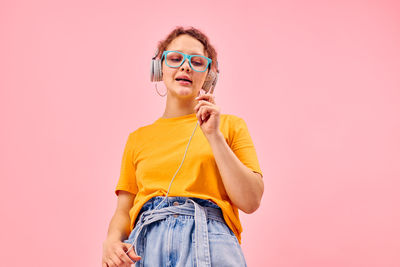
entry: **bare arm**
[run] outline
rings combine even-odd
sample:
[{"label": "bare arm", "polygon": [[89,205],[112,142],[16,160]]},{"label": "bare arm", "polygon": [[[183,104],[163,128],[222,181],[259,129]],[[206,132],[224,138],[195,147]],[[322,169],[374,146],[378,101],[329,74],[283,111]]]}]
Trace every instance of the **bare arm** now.
[{"label": "bare arm", "polygon": [[116,210],[110,222],[109,228],[108,230],[107,239],[112,240],[119,240],[121,241],[129,236],[130,232],[130,222],[129,211],[133,205],[134,197],[136,196],[126,191],[121,190],[118,194],[118,201]]},{"label": "bare arm", "polygon": [[214,156],[226,190],[232,202],[245,213],[252,213],[259,208],[264,189],[264,183],[261,174],[254,172],[243,164],[237,157],[226,142],[222,133],[219,131],[213,136],[208,137],[209,142],[213,151]]},{"label": "bare arm", "polygon": [[214,157],[224,185],[228,195],[233,204],[246,213],[252,213],[257,210],[260,205],[261,200],[264,190],[264,184],[262,175],[250,169],[241,162],[232,150],[225,140],[224,136],[219,129],[220,108],[215,105],[214,95],[209,93],[195,97],[199,102],[194,108],[200,126],[212,149]]},{"label": "bare arm", "polygon": [[127,256],[126,252],[131,245],[121,241],[129,237],[130,231],[130,222],[129,211],[133,205],[135,195],[125,191],[120,190],[118,194],[118,202],[116,210],[110,222],[110,223],[106,240],[103,242],[103,246],[102,267],[115,267],[130,265],[135,262],[131,260],[139,261],[141,257],[135,254],[134,250],[130,250]]}]

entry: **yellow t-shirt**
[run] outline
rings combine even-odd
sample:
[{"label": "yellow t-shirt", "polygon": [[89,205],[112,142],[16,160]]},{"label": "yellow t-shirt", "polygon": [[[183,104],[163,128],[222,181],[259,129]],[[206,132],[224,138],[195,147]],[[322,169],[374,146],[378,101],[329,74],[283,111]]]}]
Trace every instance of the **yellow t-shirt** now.
[{"label": "yellow t-shirt", "polygon": [[[197,119],[196,113],[170,118],[159,118],[152,124],[140,127],[129,135],[123,154],[120,176],[114,193],[118,196],[118,190],[123,190],[135,194],[134,204],[129,213],[131,221],[131,230],[133,229],[138,214],[145,203],[154,196],[165,196],[172,178],[179,167],[183,158],[188,141],[196,125]],[[199,125],[198,125],[190,143],[183,164],[173,180],[168,196],[194,197],[211,200],[221,208],[225,221],[241,243],[241,236],[242,228],[237,207],[230,200],[226,191],[210,146]],[[234,115],[226,114],[220,114],[220,129],[228,145],[243,164],[255,172],[262,174],[253,143],[244,120]]]}]

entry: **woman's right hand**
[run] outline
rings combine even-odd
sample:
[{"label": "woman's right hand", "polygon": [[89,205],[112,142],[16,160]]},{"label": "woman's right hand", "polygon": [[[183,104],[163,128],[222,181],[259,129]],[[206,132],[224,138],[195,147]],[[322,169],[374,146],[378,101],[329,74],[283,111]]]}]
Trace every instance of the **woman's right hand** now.
[{"label": "woman's right hand", "polygon": [[103,246],[102,267],[129,267],[135,263],[131,260],[137,261],[141,259],[141,257],[135,254],[133,248],[128,252],[129,258],[125,252],[131,247],[131,244],[125,243],[118,240],[105,240]]}]

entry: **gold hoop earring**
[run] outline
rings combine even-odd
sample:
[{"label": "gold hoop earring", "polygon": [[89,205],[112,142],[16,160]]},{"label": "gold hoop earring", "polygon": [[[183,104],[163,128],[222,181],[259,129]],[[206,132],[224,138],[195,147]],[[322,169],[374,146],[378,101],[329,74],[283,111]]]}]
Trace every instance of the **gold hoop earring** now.
[{"label": "gold hoop earring", "polygon": [[163,97],[167,95],[168,91],[168,90],[165,91],[167,92],[163,95],[160,94],[157,87],[157,83],[155,83],[155,87],[158,94]]}]

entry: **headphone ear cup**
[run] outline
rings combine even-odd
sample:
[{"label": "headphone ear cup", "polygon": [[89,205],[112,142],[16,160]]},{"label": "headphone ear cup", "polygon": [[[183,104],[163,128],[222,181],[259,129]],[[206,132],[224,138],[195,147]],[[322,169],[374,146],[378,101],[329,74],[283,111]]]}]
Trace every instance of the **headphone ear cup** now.
[{"label": "headphone ear cup", "polygon": [[160,59],[156,59],[155,63],[156,67],[156,72],[158,79],[157,77],[157,81],[162,81],[162,70],[161,61]]},{"label": "headphone ear cup", "polygon": [[151,61],[150,77],[150,81],[153,82],[154,80],[154,60]]},{"label": "headphone ear cup", "polygon": [[150,78],[151,82],[157,82],[162,81],[162,77],[161,60],[159,59],[152,59],[151,68]]},{"label": "headphone ear cup", "polygon": [[206,78],[203,84],[202,89],[206,91],[208,94],[209,90],[213,87],[215,87],[217,80],[217,75],[214,71],[210,70],[206,77]]}]

